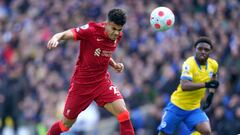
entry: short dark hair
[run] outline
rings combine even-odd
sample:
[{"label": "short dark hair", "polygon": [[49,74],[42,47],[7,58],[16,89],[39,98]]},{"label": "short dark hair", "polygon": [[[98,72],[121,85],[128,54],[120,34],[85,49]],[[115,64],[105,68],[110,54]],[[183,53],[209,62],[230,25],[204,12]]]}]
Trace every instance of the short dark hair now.
[{"label": "short dark hair", "polygon": [[121,9],[113,9],[109,11],[108,16],[108,21],[113,22],[118,25],[119,25],[123,26],[126,22],[126,13]]},{"label": "short dark hair", "polygon": [[199,37],[195,43],[194,44],[195,49],[199,43],[206,43],[210,45],[211,49],[213,49],[213,45],[211,39],[207,37],[203,36],[205,37]]}]

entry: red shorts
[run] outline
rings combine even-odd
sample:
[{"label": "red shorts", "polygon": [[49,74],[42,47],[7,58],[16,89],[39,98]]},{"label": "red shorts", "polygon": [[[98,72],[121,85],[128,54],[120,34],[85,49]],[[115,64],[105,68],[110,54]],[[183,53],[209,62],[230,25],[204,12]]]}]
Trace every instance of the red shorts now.
[{"label": "red shorts", "polygon": [[79,113],[83,111],[94,101],[100,106],[104,106],[106,103],[110,103],[118,99],[122,99],[123,98],[121,94],[115,85],[109,80],[106,81],[101,83],[100,83],[95,86],[89,86],[79,84],[72,82],[70,85],[70,86],[65,104],[64,111],[63,113],[66,118],[71,119],[76,119]]}]

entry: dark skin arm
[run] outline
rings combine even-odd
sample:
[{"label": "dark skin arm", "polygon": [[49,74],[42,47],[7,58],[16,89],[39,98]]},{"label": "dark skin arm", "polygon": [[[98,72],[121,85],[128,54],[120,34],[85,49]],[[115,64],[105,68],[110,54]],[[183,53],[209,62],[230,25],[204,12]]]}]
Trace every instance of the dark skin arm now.
[{"label": "dark skin arm", "polygon": [[[209,88],[209,92],[203,105],[202,108],[204,110],[208,109],[212,103],[212,102],[216,89],[212,88]],[[216,80],[216,75],[213,75],[212,79],[210,80]]]},{"label": "dark skin arm", "polygon": [[[214,89],[215,89],[218,87],[219,83],[216,79],[214,75],[211,80],[211,81],[203,83],[194,83],[189,80],[182,80],[180,81],[181,85],[183,91],[191,91],[196,90],[202,88],[209,88],[210,92],[214,92],[215,91]],[[215,88],[213,89],[212,91],[212,88]]]},{"label": "dark skin arm", "polygon": [[191,91],[196,90],[202,88],[206,87],[205,86],[205,83],[193,83],[192,81],[188,80],[182,80],[180,81],[181,85],[183,91]]},{"label": "dark skin arm", "polygon": [[[214,93],[215,93],[216,89],[212,88],[209,88],[209,92]],[[217,76],[218,75],[214,74],[211,79],[212,80],[217,80]]]}]

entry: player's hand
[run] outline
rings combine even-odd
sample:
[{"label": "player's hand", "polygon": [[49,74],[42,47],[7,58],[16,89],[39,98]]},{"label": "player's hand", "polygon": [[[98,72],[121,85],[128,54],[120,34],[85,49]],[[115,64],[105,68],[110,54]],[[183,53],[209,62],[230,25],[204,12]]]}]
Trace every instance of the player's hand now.
[{"label": "player's hand", "polygon": [[205,110],[209,108],[211,104],[213,99],[214,93],[210,92],[207,97],[205,102],[204,103],[202,107],[203,110]]},{"label": "player's hand", "polygon": [[216,80],[212,80],[210,81],[205,83],[205,87],[208,88],[214,88],[214,89],[218,88],[219,84],[220,83]]},{"label": "player's hand", "polygon": [[124,68],[124,67],[123,63],[116,63],[113,67],[116,72],[119,73],[123,72]]},{"label": "player's hand", "polygon": [[49,41],[47,45],[47,48],[50,49],[55,48],[59,45],[59,41],[56,39],[58,38],[52,37]]}]

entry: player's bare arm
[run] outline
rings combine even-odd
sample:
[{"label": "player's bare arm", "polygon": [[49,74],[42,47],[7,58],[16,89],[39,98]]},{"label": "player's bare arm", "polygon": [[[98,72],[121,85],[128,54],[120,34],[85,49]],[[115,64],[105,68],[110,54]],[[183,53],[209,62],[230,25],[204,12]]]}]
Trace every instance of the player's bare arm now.
[{"label": "player's bare arm", "polygon": [[[216,89],[212,88],[209,88],[209,92],[214,93],[215,93]],[[212,80],[217,80],[217,76],[218,75],[214,74],[211,79]]]},{"label": "player's bare arm", "polygon": [[117,73],[121,73],[124,69],[124,67],[123,63],[116,63],[111,57],[109,63],[109,64]]},{"label": "player's bare arm", "polygon": [[71,30],[67,30],[62,32],[61,32],[54,35],[52,37],[49,41],[47,45],[47,48],[50,49],[57,47],[59,45],[59,41],[63,40],[67,40],[72,39],[70,40],[74,39],[74,38],[73,34]]},{"label": "player's bare arm", "polygon": [[[209,88],[209,92],[207,96],[206,97],[205,101],[202,107],[203,110],[205,110],[209,108],[212,103],[213,98],[216,91],[216,88]],[[211,79],[212,80],[217,80],[217,76],[218,75],[214,74]]]},{"label": "player's bare arm", "polygon": [[196,90],[202,88],[206,87],[205,86],[205,83],[193,83],[192,81],[186,80],[182,80],[180,81],[181,85],[183,91],[191,91]]},{"label": "player's bare arm", "polygon": [[209,82],[201,83],[194,83],[188,80],[182,80],[180,81],[181,85],[183,91],[189,91],[196,90],[202,88],[212,88],[216,89],[219,85],[219,82],[216,80],[210,80]]}]

